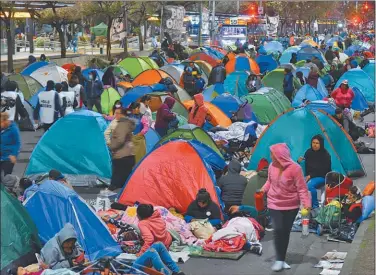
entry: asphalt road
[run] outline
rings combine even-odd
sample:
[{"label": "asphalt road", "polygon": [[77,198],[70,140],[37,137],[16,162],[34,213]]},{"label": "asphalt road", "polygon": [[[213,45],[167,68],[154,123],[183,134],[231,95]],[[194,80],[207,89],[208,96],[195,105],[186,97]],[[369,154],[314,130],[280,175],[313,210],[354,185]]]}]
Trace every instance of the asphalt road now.
[{"label": "asphalt road", "polygon": [[[268,232],[262,241],[263,249],[263,255],[259,256],[252,254],[246,254],[239,261],[227,260],[218,260],[201,258],[195,259],[191,258],[186,263],[181,265],[181,269],[187,274],[202,275],[250,275],[248,274],[261,275],[272,274],[270,268],[274,261],[274,252],[272,232]],[[308,237],[302,238],[301,233],[291,233],[290,243],[287,258],[287,262],[291,265],[292,269],[278,274],[303,275],[318,275],[322,270],[313,267],[327,251],[336,250],[342,252],[349,252],[352,244],[347,244],[327,241],[325,236],[320,237],[312,233]],[[41,130],[36,132],[22,132],[22,149],[13,173],[21,177],[25,170],[32,151],[42,134]],[[367,172],[367,177],[354,180],[354,184],[363,189],[368,182],[374,179],[375,155],[360,155],[364,166]],[[90,199],[95,198],[99,190],[93,189],[82,188],[77,192],[85,199]],[[374,139],[364,138],[362,139],[370,147],[375,148],[374,143]],[[374,114],[366,116],[366,121],[374,121]]]}]

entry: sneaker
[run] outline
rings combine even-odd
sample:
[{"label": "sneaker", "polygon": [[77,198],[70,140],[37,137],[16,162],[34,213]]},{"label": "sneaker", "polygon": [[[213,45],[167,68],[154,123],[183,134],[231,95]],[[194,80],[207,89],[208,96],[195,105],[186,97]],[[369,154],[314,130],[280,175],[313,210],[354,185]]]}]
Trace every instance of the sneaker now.
[{"label": "sneaker", "polygon": [[285,261],[283,264],[283,269],[291,269],[291,265],[290,267]]},{"label": "sneaker", "polygon": [[271,224],[270,224],[266,226],[265,229],[266,231],[271,232],[274,230]]},{"label": "sneaker", "polygon": [[252,245],[249,250],[251,253],[261,256],[262,254],[262,246],[260,245]]},{"label": "sneaker", "polygon": [[271,269],[275,272],[278,272],[283,270],[283,268],[284,262],[282,261],[276,261],[273,265]]}]

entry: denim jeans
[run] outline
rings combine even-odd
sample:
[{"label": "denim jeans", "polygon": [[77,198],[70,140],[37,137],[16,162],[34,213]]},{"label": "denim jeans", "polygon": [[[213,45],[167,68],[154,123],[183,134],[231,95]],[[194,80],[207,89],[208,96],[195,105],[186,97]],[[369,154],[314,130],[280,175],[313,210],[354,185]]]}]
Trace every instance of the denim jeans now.
[{"label": "denim jeans", "polygon": [[312,178],[308,181],[307,186],[308,184],[308,189],[311,193],[312,199],[312,208],[316,208],[319,207],[319,204],[317,196],[317,189],[322,187],[325,183],[325,179],[321,177],[315,177],[317,178]]},{"label": "denim jeans", "polygon": [[133,263],[133,267],[142,270],[143,265],[145,267],[153,268],[162,273],[166,275],[170,274],[169,268],[173,272],[179,272],[180,270],[176,263],[172,259],[169,253],[162,242],[155,243],[143,254]]}]

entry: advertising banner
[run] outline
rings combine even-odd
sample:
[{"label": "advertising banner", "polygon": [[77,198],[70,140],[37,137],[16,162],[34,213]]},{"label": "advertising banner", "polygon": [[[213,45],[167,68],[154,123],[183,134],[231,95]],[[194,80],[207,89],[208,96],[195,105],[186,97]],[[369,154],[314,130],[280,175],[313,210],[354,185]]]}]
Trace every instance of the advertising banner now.
[{"label": "advertising banner", "polygon": [[180,38],[181,34],[185,31],[183,24],[184,22],[185,12],[185,8],[180,6],[175,6],[167,5],[169,6],[164,6],[162,20],[162,24],[163,32],[165,32],[169,33],[169,34],[173,40]]},{"label": "advertising banner", "polygon": [[278,28],[279,22],[279,16],[272,17],[266,16],[267,22],[267,34],[268,36],[272,36],[277,35]]}]

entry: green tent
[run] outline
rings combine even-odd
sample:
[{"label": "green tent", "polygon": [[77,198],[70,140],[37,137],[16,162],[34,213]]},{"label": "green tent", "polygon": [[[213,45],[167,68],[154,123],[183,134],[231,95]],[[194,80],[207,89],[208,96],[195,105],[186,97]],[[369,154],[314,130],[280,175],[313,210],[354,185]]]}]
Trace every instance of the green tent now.
[{"label": "green tent", "polygon": [[[284,69],[282,68],[278,68],[268,73],[262,80],[263,86],[273,88],[282,93],[283,93],[283,85],[284,73]],[[295,76],[294,78],[294,83],[295,91],[298,91],[301,87],[301,85],[299,81]],[[295,96],[295,93],[292,95]]]},{"label": "green tent", "polygon": [[264,87],[255,92],[251,93],[241,98],[248,100],[252,107],[252,109],[258,120],[260,124],[268,124],[278,116],[290,108],[291,108],[291,104],[287,97],[273,88]]},{"label": "green tent", "polygon": [[257,191],[263,187],[267,180],[268,174],[267,168],[258,172],[250,178],[248,179],[248,183],[245,189],[243,194],[242,205],[256,206],[255,205],[254,196]]},{"label": "green tent", "polygon": [[146,56],[141,56],[140,58],[145,61],[148,65],[154,69],[159,69],[159,67],[155,61],[151,58]]},{"label": "green tent", "polygon": [[[120,100],[121,98],[120,94],[114,88],[110,87],[106,89],[105,88],[101,95],[101,99],[102,113],[105,114],[110,114],[111,111],[112,113],[112,108],[117,100]],[[97,111],[97,110],[94,106],[93,110]]]},{"label": "green tent", "polygon": [[159,141],[159,145],[160,144],[168,140],[176,138],[181,139],[190,140],[194,139],[197,140],[213,149],[216,152],[222,157],[223,157],[220,151],[211,137],[201,128],[196,126],[196,125],[189,124],[182,127],[180,127],[176,130],[163,138]]},{"label": "green tent", "polygon": [[153,69],[146,61],[141,58],[137,57],[127,57],[118,64],[120,66],[126,70],[128,71],[132,78],[135,78],[140,73],[149,69]]},{"label": "green tent", "polygon": [[23,206],[17,199],[8,193],[2,185],[0,185],[1,203],[1,259],[0,263],[1,267],[1,274],[8,274],[8,270],[10,270],[16,274],[18,266],[25,266],[37,262],[35,255],[39,250],[41,246],[36,226]]},{"label": "green tent", "polygon": [[93,33],[97,36],[106,36],[107,34],[107,30],[108,26],[102,22],[98,25],[90,28],[91,32],[92,33]]},{"label": "green tent", "polygon": [[108,67],[103,70],[103,72],[107,72],[106,71],[109,67],[113,67],[114,69],[113,73],[114,71],[115,76],[119,77],[121,75],[128,75],[126,74],[130,75],[129,72],[122,67],[118,65],[112,65]]},{"label": "green tent", "polygon": [[28,100],[42,88],[42,86],[38,81],[33,78],[32,77],[19,74],[13,74],[8,77],[8,81],[13,81],[17,82],[19,90],[23,93],[25,100]]}]

